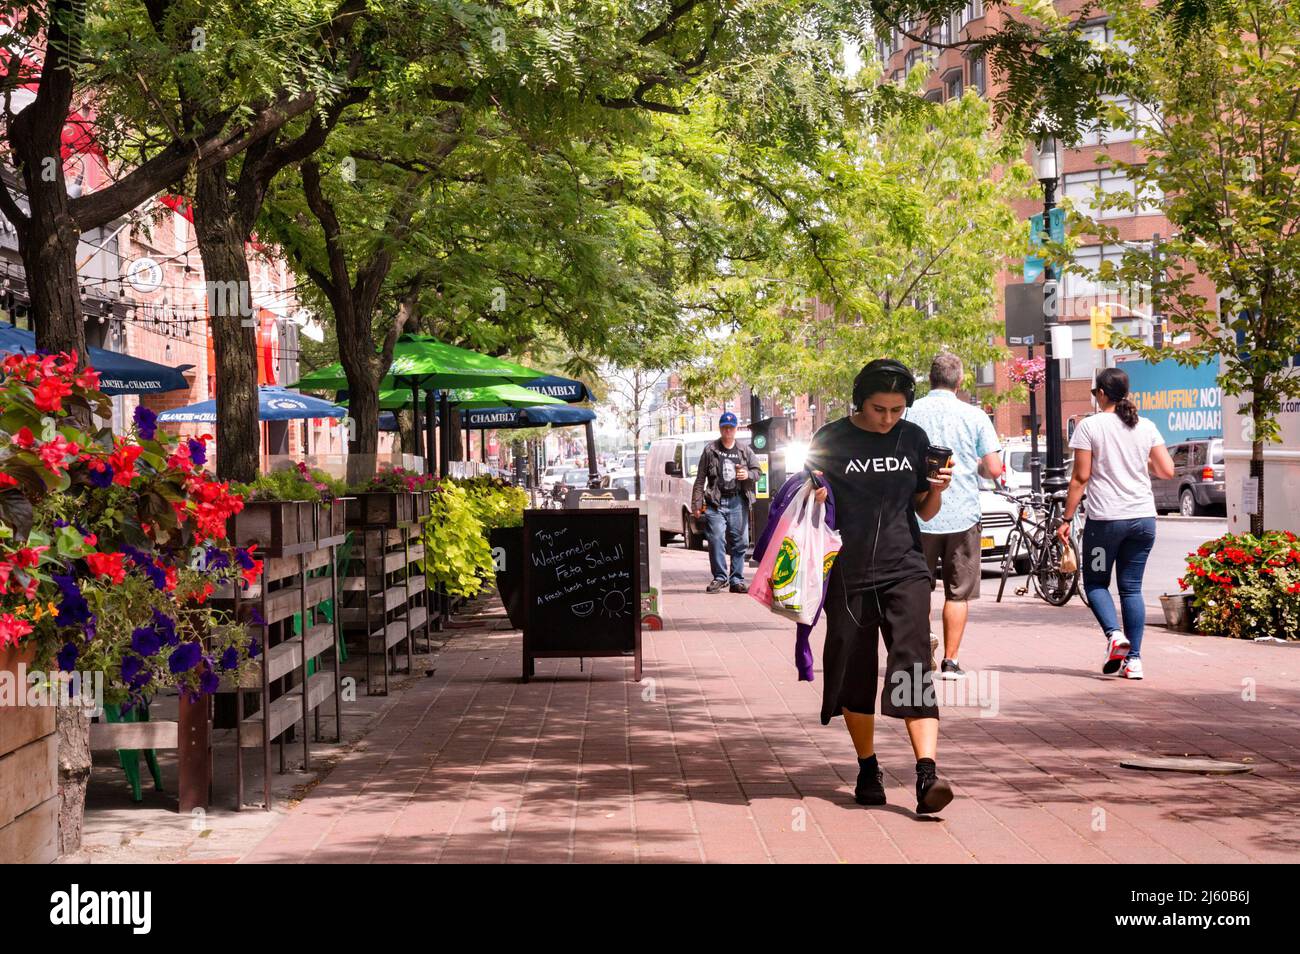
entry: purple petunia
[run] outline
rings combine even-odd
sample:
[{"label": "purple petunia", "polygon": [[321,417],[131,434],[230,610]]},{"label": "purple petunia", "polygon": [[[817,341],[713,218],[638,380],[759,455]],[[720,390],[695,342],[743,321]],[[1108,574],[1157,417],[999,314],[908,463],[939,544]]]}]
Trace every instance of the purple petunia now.
[{"label": "purple petunia", "polygon": [[222,671],[228,671],[237,668],[239,661],[238,649],[234,646],[229,646],[221,655],[219,664]]},{"label": "purple petunia", "polygon": [[154,440],[156,432],[157,424],[155,412],[140,404],[134,411],[134,421],[141,438],[147,440]]},{"label": "purple petunia", "polygon": [[136,655],[128,655],[123,658],[121,665],[121,676],[124,682],[130,683],[137,677],[141,670],[143,663],[141,658]]},{"label": "purple petunia", "polygon": [[177,645],[179,638],[177,634],[175,621],[170,617],[154,608],[153,612],[154,626],[162,642],[169,646]]},{"label": "purple petunia", "polygon": [[247,549],[235,548],[235,555],[238,565],[245,570],[250,570],[254,568],[255,564],[254,559]]},{"label": "purple petunia", "polygon": [[251,624],[257,626],[267,626],[266,622],[257,605],[249,605],[249,619]]},{"label": "purple petunia", "polygon": [[255,638],[251,638],[249,644],[248,651],[248,655],[250,659],[256,658],[261,652],[260,642]]},{"label": "purple petunia", "polygon": [[131,647],[133,651],[141,656],[154,656],[161,648],[161,642],[158,631],[152,626],[134,628],[131,640]]},{"label": "purple petunia", "polygon": [[57,659],[60,670],[66,672],[71,672],[74,668],[79,654],[79,650],[75,643],[67,642],[57,654]]},{"label": "purple petunia", "polygon": [[112,485],[114,474],[113,468],[110,465],[105,464],[97,470],[93,468],[89,470],[89,478],[92,484],[98,488],[105,489]]},{"label": "purple petunia", "polygon": [[220,685],[220,678],[209,666],[201,673],[199,683],[200,692],[209,695],[214,694],[218,689]]},{"label": "purple petunia", "polygon": [[187,672],[195,667],[202,659],[201,645],[194,641],[185,641],[171,653],[168,661],[169,669],[172,674],[179,674]]},{"label": "purple petunia", "polygon": [[189,448],[191,461],[197,466],[203,466],[206,462],[206,444],[202,441],[192,439],[188,439],[187,443]]},{"label": "purple petunia", "polygon": [[205,561],[206,567],[210,570],[220,570],[227,569],[230,564],[229,557],[225,551],[217,547],[209,545],[205,550]]},{"label": "purple petunia", "polygon": [[64,575],[52,574],[52,578],[61,591],[58,614],[55,621],[58,626],[84,626],[88,623],[93,623],[93,618],[88,605],[79,587],[73,574]]}]

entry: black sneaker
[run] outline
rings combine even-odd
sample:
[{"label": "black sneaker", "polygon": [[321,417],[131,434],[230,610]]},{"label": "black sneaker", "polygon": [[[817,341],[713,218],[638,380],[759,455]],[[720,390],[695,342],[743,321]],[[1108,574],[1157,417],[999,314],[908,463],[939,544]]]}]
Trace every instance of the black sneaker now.
[{"label": "black sneaker", "polygon": [[953,794],[950,784],[937,776],[933,761],[926,759],[927,765],[918,764],[916,789],[917,793],[917,814],[931,814],[939,812],[953,800]]},{"label": "black sneaker", "polygon": [[727,586],[727,580],[712,580],[706,588],[706,592],[711,594],[719,592]]},{"label": "black sneaker", "polygon": [[728,590],[732,593],[748,593],[748,586],[743,583],[731,583]]},{"label": "black sneaker", "polygon": [[946,680],[958,680],[964,678],[968,675],[959,665],[956,660],[948,659],[943,659],[938,678]]},{"label": "black sneaker", "polygon": [[873,770],[861,765],[855,789],[855,800],[858,805],[878,806],[887,804],[886,795],[883,785],[883,772],[877,767]]}]

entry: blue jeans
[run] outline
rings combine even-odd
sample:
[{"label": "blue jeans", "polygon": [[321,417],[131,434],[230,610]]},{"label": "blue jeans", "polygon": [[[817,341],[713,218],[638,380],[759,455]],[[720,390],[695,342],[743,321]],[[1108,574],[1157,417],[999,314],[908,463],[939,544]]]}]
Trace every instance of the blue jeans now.
[{"label": "blue jeans", "polygon": [[1117,579],[1124,633],[1131,644],[1129,658],[1138,659],[1145,625],[1146,611],[1141,589],[1146,564],[1155,539],[1155,517],[1118,520],[1095,520],[1090,518],[1086,521],[1082,538],[1083,553],[1079,555],[1085,591],[1091,610],[1105,633],[1119,629],[1114,602],[1108,590],[1113,566]]},{"label": "blue jeans", "polygon": [[[744,585],[744,563],[748,541],[748,509],[742,494],[722,498],[720,506],[706,505],[707,536],[709,547],[710,566],[713,580],[726,580],[734,585]],[[728,575],[725,557],[730,554],[730,574]]]}]

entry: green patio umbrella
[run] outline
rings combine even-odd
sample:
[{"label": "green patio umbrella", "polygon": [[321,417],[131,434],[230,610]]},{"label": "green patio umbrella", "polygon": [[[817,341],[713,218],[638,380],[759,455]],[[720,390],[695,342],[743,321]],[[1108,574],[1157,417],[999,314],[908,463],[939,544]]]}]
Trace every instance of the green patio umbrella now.
[{"label": "green patio umbrella", "polygon": [[[451,345],[426,335],[403,334],[394,347],[392,364],[380,384],[381,391],[409,390],[416,417],[416,433],[419,434],[419,391],[426,392],[428,424],[427,447],[432,448],[432,415],[435,389],[443,393],[441,416],[445,434],[450,404],[445,389],[472,387],[539,378],[544,374],[515,363]],[[338,390],[348,386],[341,364],[337,363],[301,378],[294,386],[301,389]],[[445,447],[438,467],[445,477],[447,460]],[[426,462],[430,459],[426,450]]]},{"label": "green patio umbrella", "polygon": [[[461,388],[528,380],[543,377],[544,373],[512,362],[448,344],[424,335],[407,334],[400,337],[394,348],[392,364],[380,384],[381,390],[411,389],[412,381],[421,390]],[[313,390],[338,390],[349,387],[341,363],[336,363],[304,376],[290,387]]]},{"label": "green patio umbrella", "polygon": [[[511,383],[470,388],[457,388],[448,391],[449,404],[461,409],[505,406],[518,407],[563,404],[563,400],[545,395]],[[411,392],[405,389],[389,389],[380,391],[379,398],[380,408],[386,410],[400,410],[411,406]],[[348,403],[345,398],[335,402],[345,407]]]}]

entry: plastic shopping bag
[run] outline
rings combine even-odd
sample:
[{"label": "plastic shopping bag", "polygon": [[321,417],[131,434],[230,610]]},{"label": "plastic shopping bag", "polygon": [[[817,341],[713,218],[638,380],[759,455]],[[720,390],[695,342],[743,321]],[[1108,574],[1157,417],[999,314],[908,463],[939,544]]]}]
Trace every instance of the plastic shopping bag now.
[{"label": "plastic shopping bag", "polygon": [[824,582],[842,545],[839,533],[828,526],[825,506],[816,502],[814,481],[807,480],[787,505],[759,567],[751,593],[777,613],[805,625],[813,625],[818,614],[824,592]]}]

